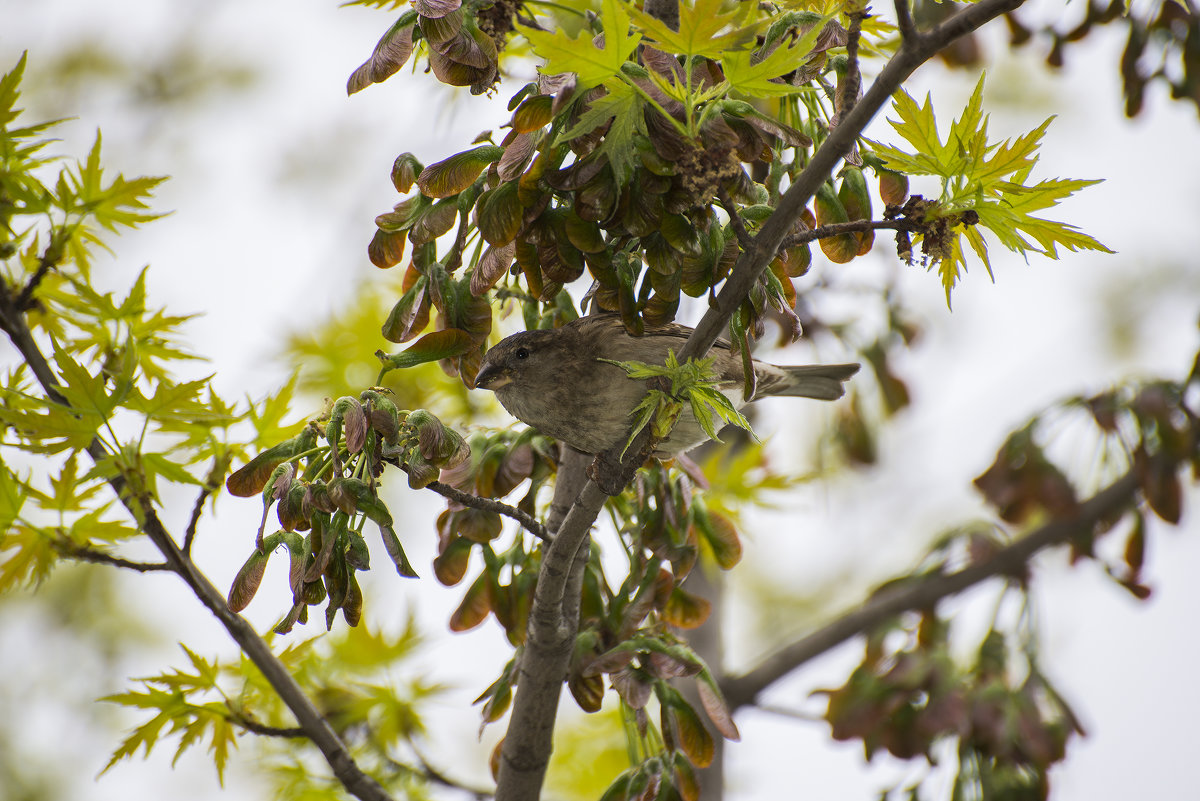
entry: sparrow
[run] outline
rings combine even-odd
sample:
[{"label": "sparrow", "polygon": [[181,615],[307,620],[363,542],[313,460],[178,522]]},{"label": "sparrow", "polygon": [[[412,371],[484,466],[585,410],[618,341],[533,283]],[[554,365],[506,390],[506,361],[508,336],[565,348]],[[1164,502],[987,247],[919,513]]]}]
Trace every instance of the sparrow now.
[{"label": "sparrow", "polygon": [[[599,454],[629,436],[632,412],[649,390],[649,381],[629,378],[624,369],[605,360],[660,365],[666,362],[668,351],[680,352],[693,329],[674,323],[646,328],[643,337],[629,334],[617,314],[582,317],[555,329],[525,331],[508,336],[486,352],[474,382],[477,388],[492,390],[508,413],[544,434],[586,454]],[[780,366],[754,359],[756,386],[752,401],[768,396],[791,396],[833,401],[844,394],[843,382],[858,371],[860,364]],[[718,340],[709,352],[718,380],[716,387],[739,409],[745,404],[741,358],[726,341]],[[666,459],[697,446],[708,438],[687,404],[670,436],[656,444],[655,457]]]}]

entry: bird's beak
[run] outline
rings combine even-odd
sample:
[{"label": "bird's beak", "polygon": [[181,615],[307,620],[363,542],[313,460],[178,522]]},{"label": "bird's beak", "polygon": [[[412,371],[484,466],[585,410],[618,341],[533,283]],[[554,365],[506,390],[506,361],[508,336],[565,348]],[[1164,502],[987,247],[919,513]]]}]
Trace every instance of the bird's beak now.
[{"label": "bird's beak", "polygon": [[492,364],[488,364],[483,366],[474,379],[474,383],[475,387],[494,391],[506,385],[512,383],[512,379],[502,367]]}]

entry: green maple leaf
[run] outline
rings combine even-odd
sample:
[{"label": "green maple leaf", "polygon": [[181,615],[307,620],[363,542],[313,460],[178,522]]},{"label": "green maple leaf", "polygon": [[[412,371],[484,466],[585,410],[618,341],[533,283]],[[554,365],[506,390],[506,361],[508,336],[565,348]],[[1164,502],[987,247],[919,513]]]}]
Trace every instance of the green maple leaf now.
[{"label": "green maple leaf", "polygon": [[[733,11],[720,13],[724,0],[696,0],[692,5],[680,4],[678,31],[673,30],[660,20],[636,8],[629,8],[633,19],[659,49],[692,58],[697,56],[718,59],[728,51],[738,49],[752,40],[761,23],[745,25],[746,20],[756,7],[751,3],[737,3]],[[733,30],[721,33],[732,26]]]},{"label": "green maple leaf", "polygon": [[572,72],[576,74],[579,88],[590,88],[618,75],[629,56],[641,39],[640,34],[630,32],[630,15],[621,0],[604,0],[601,9],[601,21],[604,33],[603,45],[597,46],[590,31],[585,28],[575,38],[562,31],[547,32],[524,26],[517,26],[532,45],[533,52],[546,60],[542,70],[546,74]]},{"label": "green maple leaf", "polygon": [[166,179],[161,177],[141,177],[130,180],[119,174],[106,185],[103,179],[103,169],[100,164],[101,136],[98,132],[86,162],[79,164],[76,171],[67,173],[81,210],[88,213],[105,228],[113,230],[119,225],[130,227],[156,219],[163,215],[148,212],[146,201],[149,197],[152,189]]},{"label": "green maple leaf", "polygon": [[107,388],[108,381],[102,371],[93,376],[80,364],[72,359],[64,349],[56,348],[55,359],[59,369],[61,384],[58,390],[69,403],[73,411],[96,415],[103,420],[107,420],[121,400],[116,394],[110,395]]},{"label": "green maple leaf", "polygon": [[825,25],[836,16],[837,11],[820,18],[791,46],[779,46],[760,60],[755,61],[755,55],[762,51],[736,50],[724,53],[721,62],[725,77],[735,91],[750,97],[779,97],[811,90],[775,80],[797,69],[805,63]]},{"label": "green maple leaf", "polygon": [[983,76],[963,112],[952,124],[943,142],[929,95],[922,106],[901,88],[892,106],[899,119],[888,119],[896,132],[912,146],[912,153],[894,146],[871,142],[872,147],[888,168],[909,174],[933,175],[942,179],[942,192],[937,205],[926,213],[927,220],[957,216],[970,209],[979,216],[975,226],[957,222],[950,231],[951,237],[937,267],[949,304],[951,291],[967,267],[962,242],[963,237],[991,275],[991,266],[981,229],[988,231],[1007,249],[1020,253],[1035,252],[1057,260],[1059,248],[1113,252],[1094,238],[1069,224],[1033,216],[1033,212],[1051,208],[1075,192],[1099,181],[1075,179],[1053,179],[1029,184],[1029,176],[1038,159],[1037,151],[1053,116],[1022,136],[999,142],[988,141],[988,117],[982,112]]},{"label": "green maple leaf", "polygon": [[78,217],[78,222],[68,229],[67,248],[70,256],[77,264],[86,279],[90,263],[90,245],[106,246],[92,224],[97,224],[108,231],[116,231],[119,226],[131,228],[163,216],[148,211],[147,201],[155,187],[164,181],[166,177],[141,177],[129,180],[119,174],[106,184],[100,160],[102,137],[98,131],[87,160],[63,170],[58,177],[54,192],[56,204],[70,214]]},{"label": "green maple leaf", "polygon": [[714,421],[714,414],[723,421],[742,428],[754,436],[750,423],[720,390],[720,380],[713,371],[714,357],[699,360],[689,359],[686,363],[680,364],[673,350],[669,350],[664,365],[655,365],[637,361],[597,360],[621,367],[630,378],[637,380],[657,378],[664,378],[670,381],[670,392],[652,388],[631,413],[635,420],[631,434],[625,445],[626,450],[643,428],[650,424],[655,439],[666,439],[683,409],[683,400],[688,403],[693,415],[708,437],[720,443]]},{"label": "green maple leaf", "polygon": [[628,84],[613,80],[605,83],[608,94],[591,102],[576,124],[562,134],[561,141],[565,142],[594,130],[612,120],[599,150],[609,162],[617,185],[624,186],[640,160],[634,145],[635,134],[648,135],[642,110],[644,102],[640,95]]}]

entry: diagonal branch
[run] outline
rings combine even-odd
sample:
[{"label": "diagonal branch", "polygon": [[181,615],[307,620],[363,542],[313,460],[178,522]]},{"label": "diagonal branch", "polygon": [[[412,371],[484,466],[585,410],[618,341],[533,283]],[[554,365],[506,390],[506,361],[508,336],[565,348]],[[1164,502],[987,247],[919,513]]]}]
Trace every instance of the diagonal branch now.
[{"label": "diagonal branch", "polygon": [[722,689],[731,709],[752,704],[758,694],[805,663],[854,637],[868,632],[902,612],[933,607],[940,600],[957,594],[988,579],[999,576],[1010,577],[1022,575],[1030,559],[1041,550],[1087,535],[1102,521],[1109,519],[1135,502],[1139,486],[1139,475],[1133,469],[1080,505],[1075,516],[1055,520],[1040,527],[985,560],[948,574],[935,574],[916,582],[894,587],[876,594],[860,606],[811,633],[781,648],[767,657],[756,667],[744,674],[727,678],[722,683]]},{"label": "diagonal branch", "polygon": [[[496,801],[532,801],[539,798],[552,747],[552,739],[561,689],[565,679],[578,623],[578,603],[566,600],[569,591],[578,592],[582,583],[582,570],[573,570],[578,555],[587,542],[590,529],[608,496],[594,481],[588,480],[551,544],[545,549],[532,604],[526,643],[520,661],[520,671],[506,738],[502,747]],[[568,607],[574,610],[574,616],[565,614]]]},{"label": "diagonal branch", "polygon": [[1025,0],[984,0],[970,6],[928,32],[913,34],[903,39],[900,49],[886,64],[865,94],[831,132],[779,201],[777,208],[764,222],[753,240],[752,247],[742,252],[729,276],[678,356],[680,362],[703,356],[725,329],[730,318],[777,254],[780,246],[821,184],[830,176],[838,162],[849,152],[870,122],[907,78],[920,66],[953,40],[973,31],[995,18],[1021,6]]},{"label": "diagonal branch", "polygon": [[[180,576],[205,607],[209,609],[247,656],[257,667],[292,712],[304,733],[321,751],[337,778],[349,792],[363,801],[393,801],[385,789],[358,767],[341,740],[267,644],[246,620],[229,609],[224,594],[217,589],[182,550],[159,519],[149,497],[133,492],[121,474],[109,479],[110,487],[165,559],[166,568]],[[5,331],[41,385],[48,398],[57,403],[69,406],[59,389],[57,378],[33,336],[7,285],[0,280],[0,329]],[[93,439],[86,451],[96,463],[104,460],[108,454],[99,439]]]}]

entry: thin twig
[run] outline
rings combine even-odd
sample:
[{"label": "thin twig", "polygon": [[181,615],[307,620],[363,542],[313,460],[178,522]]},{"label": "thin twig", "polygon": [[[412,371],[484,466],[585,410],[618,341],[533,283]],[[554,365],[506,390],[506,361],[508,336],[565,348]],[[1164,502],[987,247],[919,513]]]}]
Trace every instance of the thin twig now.
[{"label": "thin twig", "polygon": [[208,482],[200,491],[194,504],[185,533],[182,549],[183,553],[190,557],[191,548],[196,535],[200,518],[202,514],[204,505],[214,492],[220,488],[220,482]]},{"label": "thin twig", "polygon": [[493,797],[493,792],[468,785],[447,775],[435,767],[410,742],[409,746],[420,764],[420,769],[414,769],[395,760],[388,760],[397,767],[408,770],[430,781],[443,786],[471,794],[477,799],[484,799]]},{"label": "thin twig", "polygon": [[829,224],[790,235],[784,239],[780,246],[780,250],[786,250],[797,245],[849,233],[857,233],[875,230],[899,230],[912,232],[924,230],[924,226],[919,222],[907,219],[897,219],[893,220],[857,220]]},{"label": "thin twig", "polygon": [[32,297],[37,288],[45,277],[58,263],[61,259],[61,255],[52,253],[55,244],[53,235],[52,240],[48,245],[39,260],[38,267],[14,300],[14,305],[16,309],[22,312],[29,310],[33,305]]},{"label": "thin twig", "polygon": [[719,186],[717,192],[717,196],[721,206],[729,216],[730,222],[742,251],[750,248],[753,244],[753,240],[745,226],[744,222],[737,211],[737,207],[724,186]]},{"label": "thin twig", "polygon": [[758,694],[805,663],[854,637],[870,631],[897,615],[910,610],[931,608],[940,600],[960,593],[976,584],[997,576],[1019,576],[1023,574],[1030,559],[1044,548],[1062,544],[1093,531],[1098,522],[1108,519],[1134,502],[1139,486],[1139,475],[1131,471],[1080,505],[1075,516],[1050,522],[995,553],[992,557],[949,574],[933,574],[914,583],[899,585],[875,595],[858,607],[811,633],[779,649],[745,674],[726,678],[722,683],[722,690],[732,710],[753,703]]},{"label": "thin twig", "polygon": [[236,713],[232,713],[229,717],[230,721],[255,734],[266,736],[284,738],[308,738],[307,734],[303,728],[295,727],[276,727],[263,724],[248,715]]},{"label": "thin twig", "polygon": [[63,556],[81,561],[98,564],[103,564],[133,570],[138,572],[173,571],[172,566],[164,562],[152,563],[131,561],[87,546],[80,546],[70,542],[56,541],[54,546],[56,551]]},{"label": "thin twig", "polygon": [[861,86],[861,75],[858,55],[862,22],[866,15],[866,11],[858,11],[850,14],[850,25],[847,38],[847,70],[843,80],[843,84],[837,100],[837,116],[839,121],[850,113],[856,103]]},{"label": "thin twig", "polygon": [[497,500],[484,498],[464,492],[439,481],[434,481],[427,485],[427,488],[461,505],[496,513],[506,516],[516,521],[532,534],[545,542],[549,542],[553,539],[542,524],[532,516],[522,510]]}]

